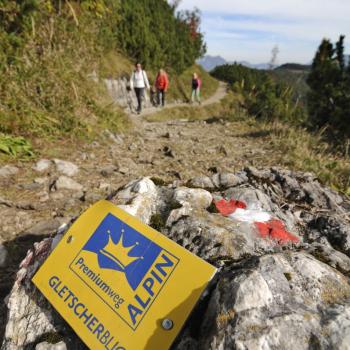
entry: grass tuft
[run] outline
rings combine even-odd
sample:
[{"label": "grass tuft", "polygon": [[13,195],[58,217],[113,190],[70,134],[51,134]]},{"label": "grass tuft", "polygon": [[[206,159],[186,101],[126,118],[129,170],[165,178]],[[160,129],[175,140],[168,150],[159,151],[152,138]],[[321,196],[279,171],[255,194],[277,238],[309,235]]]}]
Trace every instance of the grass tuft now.
[{"label": "grass tuft", "polygon": [[17,137],[9,135],[1,134],[0,135],[0,152],[6,155],[13,157],[18,157],[31,158],[35,155],[34,154],[31,143],[29,141],[22,137]]}]

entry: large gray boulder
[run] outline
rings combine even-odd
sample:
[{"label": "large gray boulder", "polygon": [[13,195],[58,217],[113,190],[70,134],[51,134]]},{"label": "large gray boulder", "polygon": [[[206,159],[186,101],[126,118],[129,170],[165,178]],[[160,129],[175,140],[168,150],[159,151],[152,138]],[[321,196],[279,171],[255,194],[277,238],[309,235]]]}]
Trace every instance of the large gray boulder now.
[{"label": "large gray boulder", "polygon": [[201,334],[198,338],[198,349],[246,349],[253,350],[276,349],[313,349],[350,349],[350,285],[347,278],[335,270],[307,254],[300,252],[289,252],[284,254],[266,255],[257,259],[248,260],[239,265],[225,269],[211,297],[201,328]]},{"label": "large gray boulder", "polygon": [[[350,349],[350,294],[349,275],[350,271],[349,240],[350,225],[345,216],[350,207],[348,199],[322,186],[311,174],[293,173],[285,170],[248,168],[236,174],[217,174],[211,178],[197,178],[188,182],[187,186],[179,183],[157,186],[149,177],[134,181],[109,196],[109,200],[158,230],[187,249],[219,268],[219,272],[206,294],[194,311],[175,344],[173,349],[235,349],[264,350],[287,349]],[[69,349],[85,349],[84,345],[32,284],[30,279],[62,236],[62,228],[50,238],[35,244],[21,264],[12,290],[7,299],[8,314],[6,320],[6,328],[2,350],[48,347],[43,336],[48,334],[59,335],[56,348],[65,346]],[[248,210],[266,212],[286,230],[295,238],[291,241],[278,240],[273,234],[263,234],[254,220],[241,221],[238,216],[223,216],[213,204],[221,199],[242,202]],[[274,226],[266,226],[270,233]]]}]

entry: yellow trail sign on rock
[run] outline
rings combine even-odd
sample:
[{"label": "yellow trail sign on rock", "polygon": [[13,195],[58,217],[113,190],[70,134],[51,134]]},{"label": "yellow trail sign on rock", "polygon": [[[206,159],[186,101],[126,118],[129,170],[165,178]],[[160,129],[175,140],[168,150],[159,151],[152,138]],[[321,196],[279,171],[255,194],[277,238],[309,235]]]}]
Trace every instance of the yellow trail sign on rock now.
[{"label": "yellow trail sign on rock", "polygon": [[124,350],[161,350],[169,348],[201,295],[216,272],[215,268],[166,237],[114,205],[107,201],[100,201],[86,211],[72,226],[33,278],[33,282],[82,339],[91,349]]}]

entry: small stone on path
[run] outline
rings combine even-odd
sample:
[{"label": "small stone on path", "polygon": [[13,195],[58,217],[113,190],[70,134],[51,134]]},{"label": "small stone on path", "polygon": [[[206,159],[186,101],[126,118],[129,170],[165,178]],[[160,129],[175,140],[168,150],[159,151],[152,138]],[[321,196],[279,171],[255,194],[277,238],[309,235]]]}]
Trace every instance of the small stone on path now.
[{"label": "small stone on path", "polygon": [[47,170],[51,167],[52,163],[52,161],[45,159],[41,159],[33,166],[33,170],[37,171],[38,172],[42,172]]},{"label": "small stone on path", "polygon": [[79,170],[78,166],[71,162],[67,161],[60,160],[58,159],[54,159],[54,162],[56,166],[58,172],[59,172],[67,176],[72,176],[76,175],[79,171]]},{"label": "small stone on path", "polygon": [[56,181],[54,185],[54,188],[57,190],[66,190],[81,191],[83,188],[83,186],[74,180],[66,176],[60,176]]},{"label": "small stone on path", "polygon": [[15,175],[19,172],[19,169],[16,167],[10,165],[6,165],[0,168],[0,177],[9,177]]}]

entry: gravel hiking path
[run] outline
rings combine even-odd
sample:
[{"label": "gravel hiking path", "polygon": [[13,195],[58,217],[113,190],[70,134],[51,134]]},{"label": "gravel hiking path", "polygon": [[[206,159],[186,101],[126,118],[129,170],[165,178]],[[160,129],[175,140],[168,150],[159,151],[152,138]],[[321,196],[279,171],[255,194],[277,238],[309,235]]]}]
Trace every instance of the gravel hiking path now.
[{"label": "gravel hiking path", "polygon": [[[227,92],[227,84],[223,83],[224,82],[219,82],[219,85],[217,91],[211,96],[207,99],[203,100],[201,104],[202,106],[206,106],[218,102],[226,96]],[[135,121],[141,117],[148,116],[155,113],[159,112],[160,109],[156,107],[150,107],[148,108],[143,110],[140,116],[134,113],[131,113],[129,109],[127,112],[133,121]],[[170,103],[163,107],[165,110],[173,108],[189,106],[191,104],[187,103]]]},{"label": "gravel hiking path", "polygon": [[[13,282],[19,264],[32,244],[53,232],[61,225],[79,214],[89,206],[132,180],[145,176],[149,176],[166,183],[186,184],[191,178],[201,175],[211,175],[216,172],[234,172],[248,165],[258,166],[265,165],[273,151],[269,149],[264,140],[248,135],[241,123],[218,120],[198,121],[178,120],[158,122],[148,122],[143,116],[153,113],[159,109],[149,109],[140,116],[131,116],[135,126],[124,133],[114,134],[106,130],[97,141],[87,144],[78,145],[73,149],[63,145],[56,147],[54,156],[48,153],[45,157],[49,166],[46,170],[40,171],[33,169],[37,161],[23,162],[19,161],[11,165],[17,167],[17,173],[6,177],[0,177],[0,242],[8,252],[5,266],[0,268],[0,301],[8,294]],[[80,170],[75,174],[62,174],[62,170],[54,163],[54,158],[74,163]],[[205,106],[218,101],[226,95],[226,87],[223,83],[213,96],[201,104]],[[179,107],[179,104],[166,106],[166,108]],[[0,315],[4,310],[3,303],[0,307]]]},{"label": "gravel hiking path", "polygon": [[[242,127],[239,122],[229,122],[221,120],[196,121],[180,120],[157,122],[148,122],[143,116],[151,114],[151,110],[145,111],[141,116],[133,116],[134,127],[124,133],[114,134],[106,130],[100,137],[98,141],[78,146],[74,149],[62,145],[55,150],[55,156],[42,156],[53,163],[41,172],[33,169],[37,161],[18,162],[10,165],[18,168],[18,173],[0,179],[0,243],[14,240],[22,236],[46,234],[52,231],[52,227],[68,220],[101,198],[105,198],[107,194],[132,180],[145,176],[155,177],[167,182],[179,181],[185,183],[194,176],[211,174],[216,171],[232,172],[248,165],[263,165],[269,157],[270,150],[263,140],[247,134],[247,130]],[[53,162],[56,158],[74,163],[79,169],[77,175],[63,174]],[[207,100],[203,101],[202,106],[217,102],[226,95],[226,85],[221,83],[216,93]],[[64,189],[66,185],[74,188]],[[172,108],[170,104],[167,108]]]}]

